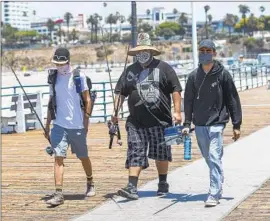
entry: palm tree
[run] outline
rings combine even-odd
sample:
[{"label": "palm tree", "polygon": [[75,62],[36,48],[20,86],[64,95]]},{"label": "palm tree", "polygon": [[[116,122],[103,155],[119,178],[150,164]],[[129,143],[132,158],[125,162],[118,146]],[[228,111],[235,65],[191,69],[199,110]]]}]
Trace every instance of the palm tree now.
[{"label": "palm tree", "polygon": [[52,40],[53,42],[52,33],[54,29],[55,23],[52,19],[48,19],[47,23],[46,23],[48,30],[48,31],[50,34],[50,39],[52,43]]},{"label": "palm tree", "polygon": [[94,30],[95,20],[93,15],[91,15],[86,21],[86,22],[89,26],[90,23],[91,27],[91,43],[93,43],[93,36]]},{"label": "palm tree", "polygon": [[265,9],[265,7],[264,6],[260,6],[259,10],[260,10],[262,14],[264,13]]},{"label": "palm tree", "polygon": [[[188,22],[188,20],[187,13],[181,13],[181,14],[178,20],[182,28],[185,30],[184,25],[185,24],[189,23]],[[184,34],[183,37],[184,39]]]},{"label": "palm tree", "polygon": [[120,33],[119,34],[121,40],[122,38],[122,25],[126,20],[125,16],[121,15],[119,16],[120,26]]},{"label": "palm tree", "polygon": [[71,33],[71,35],[73,42],[75,41],[77,37],[77,33],[75,29],[73,29]]},{"label": "palm tree", "polygon": [[250,10],[248,6],[246,5],[242,5],[242,4],[238,6],[239,10],[239,11],[242,15],[242,19],[244,20],[244,26],[243,31],[245,36],[246,28],[246,14],[250,13]]},{"label": "palm tree", "polygon": [[98,37],[98,32],[99,28],[98,27],[101,20],[102,22],[103,17],[96,13],[94,15],[94,20],[95,34],[95,42],[97,43],[98,39],[97,35]]},{"label": "palm tree", "polygon": [[110,43],[112,39],[111,40],[112,32],[112,24],[116,24],[118,19],[117,15],[113,15],[112,12],[106,19],[106,23],[110,25]]},{"label": "palm tree", "polygon": [[249,31],[253,33],[252,34],[257,30],[258,26],[257,18],[255,17],[253,13],[252,13],[249,18],[247,22],[247,26]]},{"label": "palm tree", "polygon": [[238,16],[231,14],[229,14],[227,13],[224,19],[224,24],[229,27],[229,35],[231,39],[231,35],[232,29],[234,27],[238,20]]},{"label": "palm tree", "polygon": [[68,30],[68,35],[67,33],[68,37],[68,41],[69,39],[69,29],[70,21],[73,17],[73,16],[70,12],[66,12],[64,16],[64,18],[66,22]]},{"label": "palm tree", "polygon": [[262,34],[262,38],[264,39],[264,29],[266,25],[265,20],[264,14],[263,14],[265,10],[265,7],[264,6],[260,6],[259,10],[260,10],[262,14],[261,15],[261,19],[259,20],[263,21],[261,23],[263,24],[259,24],[259,27],[257,27],[261,30]]},{"label": "palm tree", "polygon": [[213,23],[212,22],[213,17],[212,16],[210,13],[207,17],[208,19],[209,24]]},{"label": "palm tree", "polygon": [[208,27],[207,29],[208,25],[208,19],[207,14],[210,9],[210,7],[211,6],[207,5],[205,7],[204,5],[205,17],[206,20],[205,21],[205,26],[206,40],[208,37]]}]

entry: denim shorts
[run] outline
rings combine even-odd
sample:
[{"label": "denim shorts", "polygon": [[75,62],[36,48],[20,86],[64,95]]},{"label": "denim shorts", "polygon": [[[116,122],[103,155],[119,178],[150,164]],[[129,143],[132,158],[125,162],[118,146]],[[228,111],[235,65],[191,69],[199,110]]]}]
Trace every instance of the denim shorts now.
[{"label": "denim shorts", "polygon": [[55,157],[62,157],[66,158],[67,154],[68,147],[70,144],[71,148],[71,152],[76,154],[77,158],[84,158],[88,157],[88,150],[86,140],[86,133],[84,128],[82,129],[67,129],[55,124],[54,124],[52,130],[51,128],[51,133],[50,137],[52,148],[54,151]]}]

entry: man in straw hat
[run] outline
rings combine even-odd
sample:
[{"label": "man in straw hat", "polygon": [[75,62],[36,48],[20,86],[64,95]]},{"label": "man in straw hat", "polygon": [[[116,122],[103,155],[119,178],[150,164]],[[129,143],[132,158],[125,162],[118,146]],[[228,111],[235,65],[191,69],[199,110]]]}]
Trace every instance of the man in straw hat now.
[{"label": "man in straw hat", "polygon": [[[55,174],[55,185],[56,191],[51,199],[49,199],[46,203],[55,206],[65,203],[62,191],[63,182],[64,166],[63,162],[66,157],[68,145],[71,145],[71,149],[81,161],[83,167],[86,174],[87,185],[86,196],[95,196],[95,188],[92,175],[92,169],[91,162],[88,156],[87,142],[86,138],[88,130],[89,116],[91,104],[87,82],[85,74],[80,73],[81,87],[81,93],[77,92],[73,77],[73,71],[70,62],[70,52],[65,48],[58,48],[55,52],[52,61],[52,63],[56,65],[57,70],[56,77],[57,77],[54,83],[50,84],[50,98],[48,107],[53,103],[51,103],[54,99],[56,102],[56,109],[54,115],[49,107],[48,110],[46,128],[46,132],[45,137],[50,140],[55,157],[55,162],[54,166]],[[86,112],[82,111],[81,106],[80,94],[82,95]],[[50,125],[52,119],[53,121],[53,127],[50,135]]]},{"label": "man in straw hat", "polygon": [[[150,36],[146,33],[141,33],[138,35],[137,46],[129,51],[127,55],[135,56],[137,61],[130,65],[121,76],[118,81],[115,89],[116,99],[116,105],[119,98],[121,107],[126,96],[128,99],[128,105],[130,113],[126,121],[126,125],[128,144],[127,157],[125,165],[129,172],[128,183],[126,187],[119,190],[118,194],[129,199],[138,199],[137,187],[138,179],[141,170],[149,167],[148,158],[155,160],[159,176],[159,181],[157,195],[162,195],[168,193],[169,187],[167,180],[168,167],[169,161],[172,161],[171,148],[164,143],[164,128],[172,125],[172,120],[177,123],[181,123],[181,94],[182,88],[174,69],[166,63],[153,57],[154,56],[160,55],[160,51],[151,45]],[[172,94],[174,106],[174,112],[172,117],[171,110],[171,94]],[[112,122],[117,122],[118,117],[112,117]]]}]

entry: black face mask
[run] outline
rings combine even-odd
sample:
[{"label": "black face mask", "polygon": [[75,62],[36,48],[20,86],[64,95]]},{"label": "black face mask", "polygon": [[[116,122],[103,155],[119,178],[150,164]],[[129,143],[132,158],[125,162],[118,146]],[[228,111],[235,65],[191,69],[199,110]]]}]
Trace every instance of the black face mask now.
[{"label": "black face mask", "polygon": [[205,65],[209,64],[213,62],[213,54],[209,53],[200,53],[199,56],[199,63]]}]

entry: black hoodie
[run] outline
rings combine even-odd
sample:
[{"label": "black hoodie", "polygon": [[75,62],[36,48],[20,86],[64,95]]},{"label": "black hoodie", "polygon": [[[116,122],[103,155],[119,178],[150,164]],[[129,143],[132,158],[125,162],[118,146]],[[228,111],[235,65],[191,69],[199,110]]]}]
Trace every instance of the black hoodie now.
[{"label": "black hoodie", "polygon": [[242,121],[242,113],[240,99],[236,88],[231,75],[224,67],[220,62],[214,61],[213,68],[206,74],[203,69],[201,65],[190,74],[188,78],[185,90],[184,99],[185,123],[184,122],[185,127],[190,127],[192,120],[194,125],[201,126],[209,126],[219,124],[226,124],[229,120],[229,116],[231,116],[233,127],[235,129],[240,129]]}]

